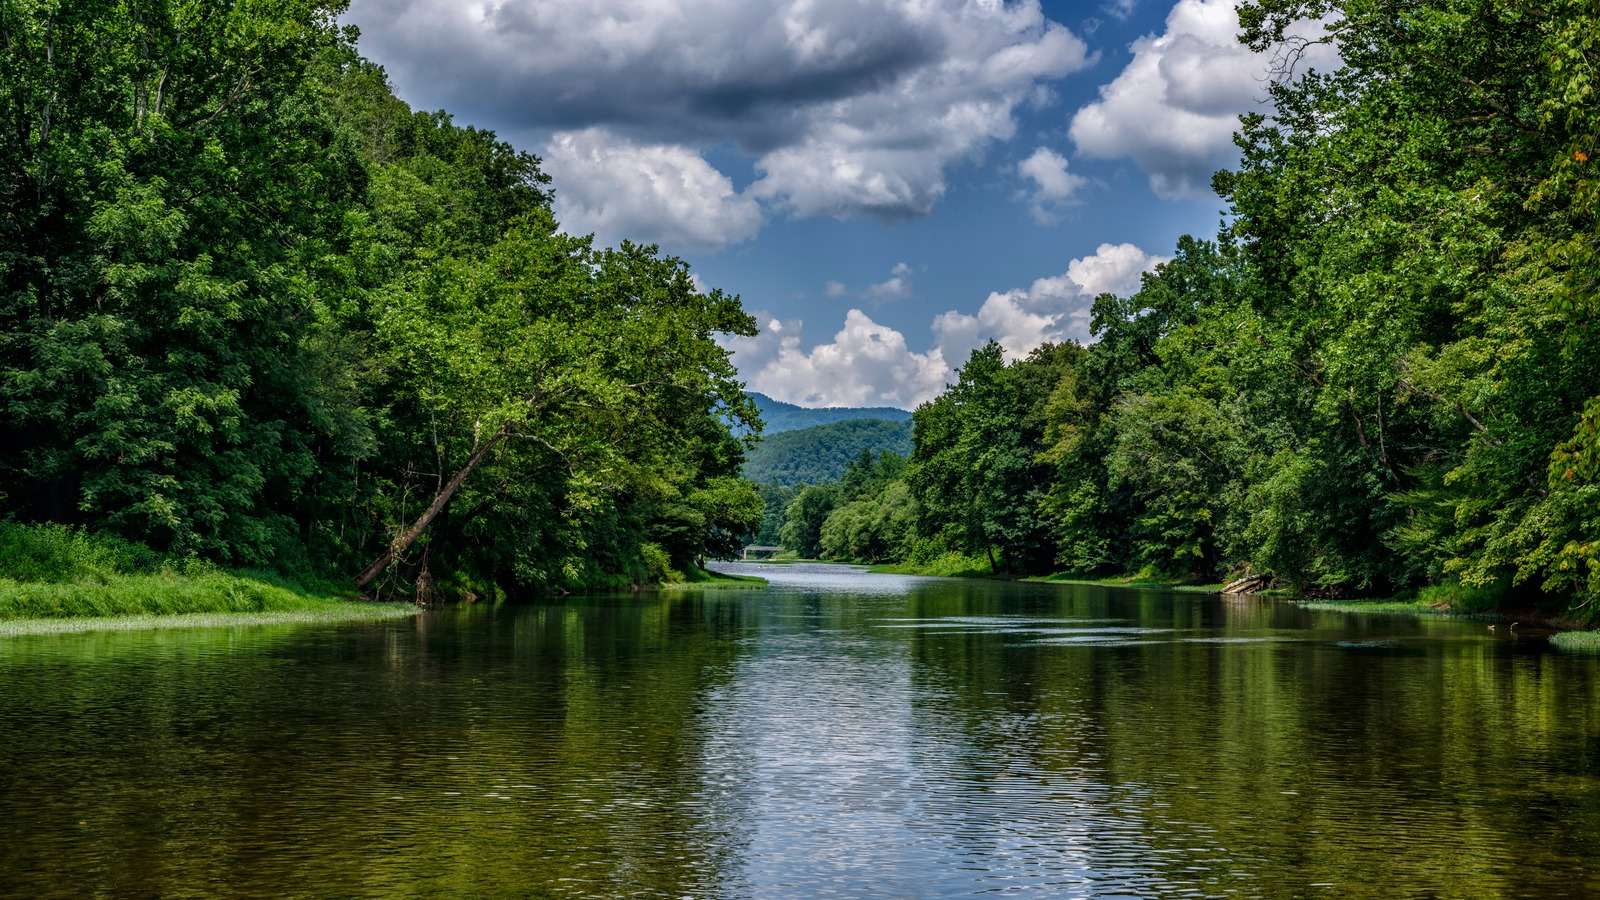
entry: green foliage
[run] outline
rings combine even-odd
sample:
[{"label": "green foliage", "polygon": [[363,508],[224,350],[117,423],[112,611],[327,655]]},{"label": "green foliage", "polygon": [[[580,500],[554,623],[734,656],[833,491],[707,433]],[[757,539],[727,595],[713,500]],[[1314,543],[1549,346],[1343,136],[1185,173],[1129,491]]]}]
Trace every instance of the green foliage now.
[{"label": "green foliage", "polygon": [[796,488],[768,483],[757,483],[757,489],[763,503],[763,512],[761,521],[753,542],[765,546],[779,546],[781,541],[781,530],[785,522],[787,509],[797,492]]},{"label": "green foliage", "polygon": [[[1086,576],[1138,570],[1191,579],[1251,572],[1325,595],[1416,590],[1452,608],[1563,603],[1569,615],[1592,616],[1600,589],[1600,343],[1593,338],[1600,284],[1600,114],[1593,100],[1600,18],[1591,3],[1562,2],[1535,8],[1489,0],[1387,4],[1258,0],[1239,9],[1246,42],[1287,64],[1270,86],[1274,112],[1241,118],[1239,167],[1214,179],[1231,212],[1216,244],[1190,238],[1129,297],[1098,296],[1091,311],[1095,343],[1086,350],[1047,348],[1026,360],[1006,361],[995,345],[976,352],[953,387],[915,412],[915,446],[906,478],[919,507],[917,533],[905,555],[926,562],[945,550],[992,559],[999,571],[1027,571],[1044,561]],[[1292,25],[1314,21],[1340,52],[1335,72],[1298,71],[1304,46]],[[835,528],[840,548],[848,544],[860,508]]]},{"label": "green foliage", "polygon": [[637,583],[734,551],[759,520],[759,498],[737,476],[756,409],[712,335],[753,329],[735,297],[696,288],[684,263],[642,246],[601,249],[561,233],[550,212],[550,185],[536,158],[440,112],[415,112],[393,95],[382,69],[356,55],[337,0],[215,7],[185,1],[145,9],[110,3],[55,4],[25,0],[0,9],[0,210],[0,516],[89,526],[179,557],[348,577],[363,569],[382,592],[559,589]]},{"label": "green foliage", "polygon": [[822,485],[803,485],[796,491],[785,512],[785,521],[780,531],[781,545],[804,558],[813,559],[822,557],[821,531],[824,523],[839,501],[837,485],[826,484]]},{"label": "green foliage", "polygon": [[112,535],[93,534],[58,524],[31,526],[0,522],[0,620],[75,617],[114,617],[208,613],[319,612],[346,602],[319,592],[308,591],[296,582],[263,573],[232,573],[198,559],[174,560]]},{"label": "green foliage", "polygon": [[151,572],[159,569],[161,558],[144,546],[132,543],[112,535],[95,535],[60,524],[29,526],[0,522],[0,577],[23,583],[103,581],[112,575]]},{"label": "green foliage", "polygon": [[1056,555],[1051,539],[1051,524],[1040,511],[1049,485],[1050,468],[1040,461],[1040,445],[1046,433],[1047,410],[1060,380],[1080,366],[1083,351],[1074,344],[1044,346],[1023,360],[1008,364],[996,342],[974,351],[955,386],[914,412],[916,446],[905,475],[919,510],[918,532],[925,537],[940,537],[952,549],[991,560],[991,568],[1022,574],[1044,571]]},{"label": "green foliage", "polygon": [[1600,631],[1575,631],[1560,633],[1552,636],[1550,640],[1551,645],[1563,651],[1587,653],[1600,653]]},{"label": "green foliage", "polygon": [[877,419],[853,419],[845,421],[766,435],[749,453],[743,469],[744,476],[755,482],[792,487],[802,484],[816,484],[839,479],[849,464],[859,458],[863,452],[877,453],[890,452],[906,457],[912,451],[912,427],[910,422],[893,422]]},{"label": "green foliage", "polygon": [[904,559],[909,556],[915,536],[916,504],[905,481],[893,480],[833,510],[819,529],[819,542],[824,558],[874,563],[884,560]]},{"label": "green foliage", "polygon": [[954,551],[947,551],[932,555],[914,554],[912,558],[901,564],[875,566],[874,571],[904,574],[911,574],[940,577],[952,577],[971,578],[988,576],[994,573],[986,558],[971,556]]}]

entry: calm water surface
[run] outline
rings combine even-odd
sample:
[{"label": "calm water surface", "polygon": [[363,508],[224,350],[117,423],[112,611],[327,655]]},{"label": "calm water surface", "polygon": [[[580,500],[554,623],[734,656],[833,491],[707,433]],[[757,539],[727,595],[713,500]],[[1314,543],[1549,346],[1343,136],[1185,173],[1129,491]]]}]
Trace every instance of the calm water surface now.
[{"label": "calm water surface", "polygon": [[1077,896],[1542,897],[1600,893],[1600,661],[1561,655],[1478,622],[1312,613],[1285,603],[1054,585],[1013,585],[870,575],[837,567],[763,567],[770,589],[569,600],[529,606],[447,609],[401,623],[156,631],[0,638],[0,895],[24,897],[840,897]]}]

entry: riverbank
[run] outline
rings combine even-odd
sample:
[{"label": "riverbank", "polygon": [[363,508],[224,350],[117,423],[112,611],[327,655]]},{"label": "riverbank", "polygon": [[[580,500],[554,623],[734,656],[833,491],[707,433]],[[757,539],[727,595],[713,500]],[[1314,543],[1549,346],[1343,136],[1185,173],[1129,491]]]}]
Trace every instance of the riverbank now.
[{"label": "riverbank", "polygon": [[341,595],[336,585],[302,582],[271,573],[232,571],[194,559],[174,559],[121,539],[58,526],[28,526],[0,523],[0,622],[6,625],[5,632],[56,630],[26,623],[72,621],[74,630],[114,627],[152,627],[155,621],[197,616],[214,617],[198,624],[232,624],[262,621],[327,621],[337,619],[390,618],[415,612],[409,604],[366,603]]},{"label": "riverbank", "polygon": [[371,621],[406,618],[422,611],[412,603],[357,602],[333,599],[319,605],[308,605],[299,609],[252,612],[198,613],[0,620],[0,637],[48,634],[68,634],[105,631],[116,632],[179,628],[202,628]]},{"label": "riverbank", "polygon": [[1223,582],[1200,582],[1190,578],[1160,576],[1145,572],[1095,578],[1088,578],[1076,573],[1058,573],[1040,576],[1020,576],[994,572],[986,558],[947,553],[926,564],[906,562],[877,564],[867,567],[871,573],[986,579],[1035,583],[1073,584],[1094,586],[1168,590],[1201,593],[1220,593]]},{"label": "riverbank", "polygon": [[11,578],[0,578],[0,634],[197,625],[255,624],[273,622],[355,620],[403,617],[418,611],[414,604],[365,602],[313,591],[264,576],[251,576],[216,570],[201,572],[162,571],[142,574],[114,574],[98,579],[77,579],[61,582],[20,582]]},{"label": "riverbank", "polygon": [[691,567],[690,571],[686,572],[682,580],[666,582],[658,587],[662,591],[689,589],[759,589],[767,586],[769,581],[760,577],[721,572],[715,570],[696,567]]},{"label": "riverbank", "polygon": [[[1503,604],[1509,594],[1504,584],[1477,589],[1448,584],[1430,586],[1403,593],[1399,597],[1364,600],[1330,600],[1299,598],[1284,590],[1269,590],[1250,595],[1261,599],[1286,600],[1315,610],[1380,615],[1452,616],[1522,624],[1550,631],[1549,643],[1564,650],[1600,653],[1600,631],[1592,630],[1595,624],[1531,608],[1508,608]],[[1018,577],[992,572],[986,559],[951,553],[926,564],[894,563],[871,565],[867,571],[875,573],[950,577],[1219,594],[1225,583],[1200,583],[1193,579],[1159,576],[1146,572],[1089,579],[1072,573]]]}]

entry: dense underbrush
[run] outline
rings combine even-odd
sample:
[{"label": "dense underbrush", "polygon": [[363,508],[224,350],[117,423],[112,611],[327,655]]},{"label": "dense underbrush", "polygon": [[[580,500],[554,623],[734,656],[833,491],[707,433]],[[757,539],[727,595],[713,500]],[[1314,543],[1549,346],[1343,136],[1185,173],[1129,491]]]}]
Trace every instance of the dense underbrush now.
[{"label": "dense underbrush", "polygon": [[59,525],[22,525],[0,522],[0,619],[311,611],[343,603],[331,585],[287,578],[279,574],[253,571],[231,571],[194,558],[175,559],[123,539]]}]

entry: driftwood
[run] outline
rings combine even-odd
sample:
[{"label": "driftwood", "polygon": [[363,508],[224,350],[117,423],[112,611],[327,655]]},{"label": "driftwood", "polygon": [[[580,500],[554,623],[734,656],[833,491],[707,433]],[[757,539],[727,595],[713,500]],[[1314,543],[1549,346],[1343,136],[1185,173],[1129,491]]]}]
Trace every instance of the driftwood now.
[{"label": "driftwood", "polygon": [[1255,593],[1267,587],[1271,581],[1271,577],[1266,575],[1248,575],[1235,580],[1224,587],[1220,593],[1227,595],[1245,595]]}]

